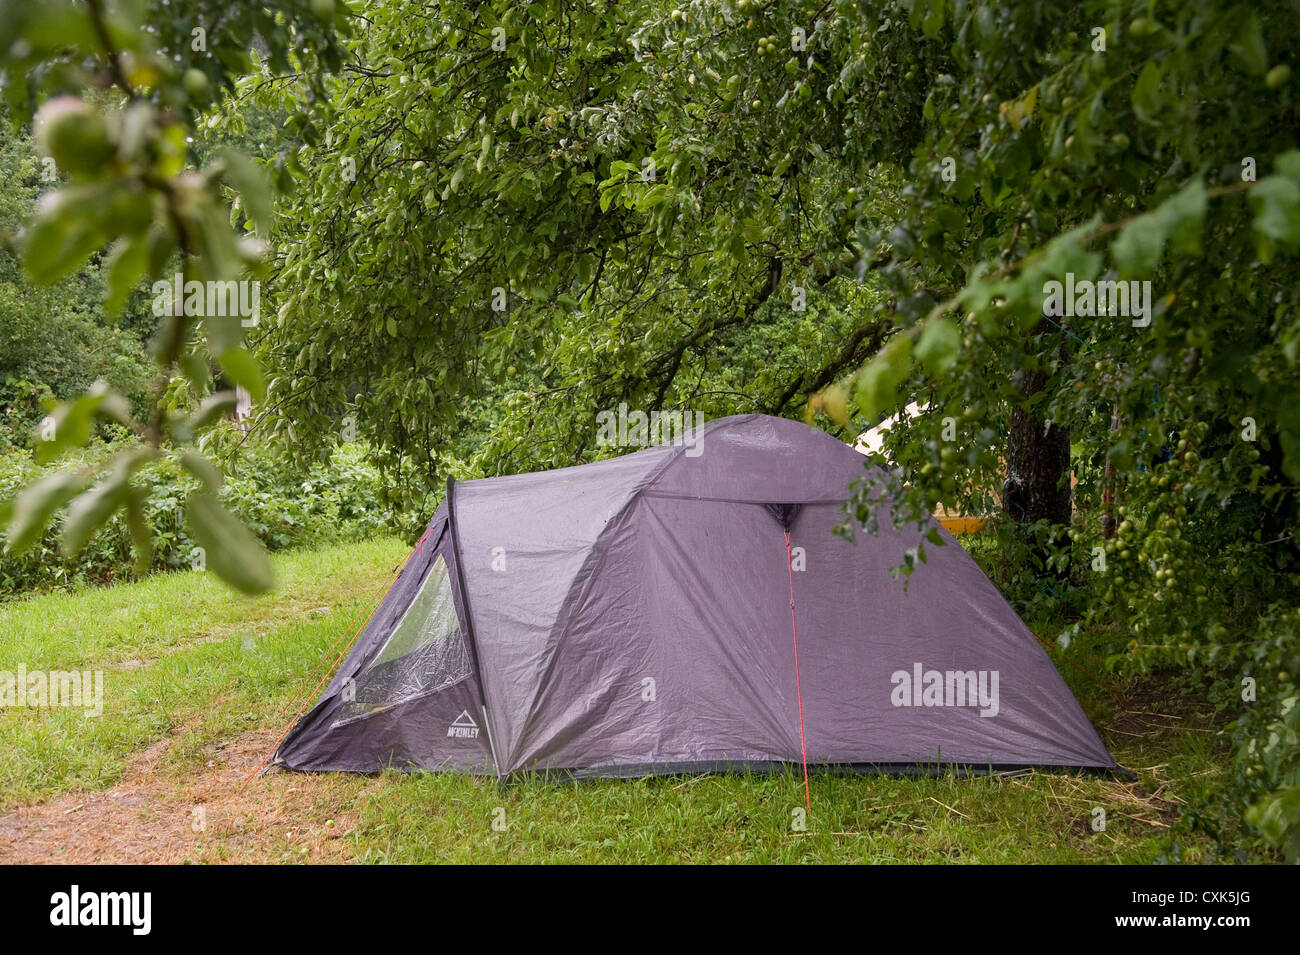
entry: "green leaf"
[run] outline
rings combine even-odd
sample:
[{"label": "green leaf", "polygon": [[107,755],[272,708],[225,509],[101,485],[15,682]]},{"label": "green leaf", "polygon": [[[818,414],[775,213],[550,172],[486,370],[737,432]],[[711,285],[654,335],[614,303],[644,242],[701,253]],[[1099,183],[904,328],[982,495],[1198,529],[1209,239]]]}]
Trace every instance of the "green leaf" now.
[{"label": "green leaf", "polygon": [[168,230],[156,226],[147,233],[147,266],[150,279],[156,280],[162,276],[178,246],[174,238]]},{"label": "green leaf", "polygon": [[35,449],[35,457],[38,463],[49,463],[65,448],[82,446],[89,440],[92,424],[101,407],[108,401],[108,407],[104,409],[108,416],[121,421],[124,411],[129,420],[129,408],[122,397],[111,392],[105,382],[97,380],[88,391],[74,399],[60,404],[53,413],[54,430],[52,440],[38,442]]},{"label": "green leaf", "polygon": [[115,316],[121,312],[127,298],[147,269],[149,246],[145,234],[132,237],[122,237],[114,244],[105,261],[108,277],[108,291],[105,301],[105,307],[109,314]]},{"label": "green leaf", "polygon": [[11,520],[5,532],[5,552],[18,554],[27,550],[41,538],[53,514],[82,490],[86,483],[86,476],[80,472],[60,471],[48,475],[23,489],[13,503]]},{"label": "green leaf", "polygon": [[133,469],[119,461],[106,479],[74,500],[63,523],[60,539],[60,550],[66,556],[73,556],[79,553],[96,530],[103,525],[117,508],[126,502],[129,480]]},{"label": "green leaf", "polygon": [[869,422],[874,422],[881,413],[889,409],[898,402],[898,389],[910,372],[911,339],[908,335],[898,334],[866,365],[859,375],[854,398]]},{"label": "green leaf", "polygon": [[188,423],[191,429],[196,431],[212,422],[221,416],[233,410],[237,404],[237,393],[231,390],[224,390],[207,396],[201,403],[198,409]]},{"label": "green leaf", "polygon": [[269,234],[272,223],[272,200],[269,182],[261,166],[252,159],[238,150],[226,148],[217,151],[226,164],[225,178],[242,196],[245,206],[258,234],[264,237]]},{"label": "green leaf", "polygon": [[1139,120],[1150,125],[1160,125],[1159,115],[1162,110],[1159,88],[1163,73],[1161,68],[1155,60],[1149,60],[1141,72],[1132,92],[1131,99],[1135,114]]},{"label": "green leaf", "polygon": [[104,308],[112,317],[122,312],[122,307],[148,267],[149,261],[148,239],[143,235],[123,236],[109,250],[104,260],[104,268],[108,270],[108,294],[104,299]]},{"label": "green leaf", "polygon": [[1259,181],[1249,194],[1248,199],[1254,215],[1252,227],[1260,257],[1265,262],[1271,261],[1276,247],[1280,245],[1293,245],[1300,241],[1300,185],[1294,180],[1285,176],[1273,175]]},{"label": "green leaf", "polygon": [[961,340],[960,332],[954,322],[944,316],[940,316],[927,322],[915,349],[915,357],[921,364],[928,374],[937,377],[947,372],[955,364]]},{"label": "green leaf", "polygon": [[1159,262],[1167,235],[1164,220],[1152,215],[1143,215],[1124,227],[1113,244],[1112,257],[1123,277],[1139,275],[1149,277]]},{"label": "green leaf", "polygon": [[671,189],[667,183],[659,183],[644,192],[636,201],[635,206],[636,211],[644,211],[658,206],[671,199]]},{"label": "green leaf", "polygon": [[153,551],[152,533],[145,517],[145,505],[148,495],[142,487],[133,487],[129,489],[126,509],[127,521],[136,557],[135,568],[136,575],[145,575],[152,565]]},{"label": "green leaf", "polygon": [[181,454],[181,462],[183,467],[206,485],[209,489],[216,491],[222,483],[223,476],[219,469],[207,458],[192,451],[186,450]]},{"label": "green leaf", "polygon": [[1207,190],[1199,178],[1194,180],[1163,204],[1160,209],[1160,214],[1165,216],[1169,223],[1168,233],[1170,250],[1173,254],[1196,255],[1201,254],[1201,238],[1208,200]]},{"label": "green leaf", "polygon": [[265,380],[258,364],[252,355],[243,347],[228,349],[220,355],[219,362],[231,380],[248,391],[254,402],[260,402],[264,400],[266,392]]},{"label": "green leaf", "polygon": [[244,593],[254,595],[262,593],[274,586],[274,575],[267,555],[252,533],[232,514],[225,509],[211,492],[199,491],[188,497],[186,507],[187,519],[197,541],[204,548],[207,566],[227,583]]},{"label": "green leaf", "polygon": [[1290,150],[1277,156],[1274,162],[1274,166],[1276,174],[1300,181],[1300,150]]},{"label": "green leaf", "polygon": [[1111,257],[1122,277],[1149,278],[1159,265],[1167,240],[1174,252],[1190,255],[1200,253],[1200,239],[1207,203],[1207,194],[1203,183],[1198,178],[1155,209],[1135,219],[1122,229],[1112,245]]},{"label": "green leaf", "polygon": [[1251,12],[1243,24],[1235,42],[1229,48],[1243,66],[1253,75],[1262,75],[1268,70],[1268,56],[1261,23],[1256,13]]},{"label": "green leaf", "polygon": [[1300,785],[1268,796],[1250,808],[1246,815],[1249,822],[1258,828],[1265,838],[1275,845],[1280,844],[1288,831],[1300,826]]},{"label": "green leaf", "polygon": [[68,276],[82,266],[90,255],[103,245],[103,237],[98,232],[61,216],[40,218],[25,233],[22,243],[23,261],[28,274],[34,283],[48,285]]}]

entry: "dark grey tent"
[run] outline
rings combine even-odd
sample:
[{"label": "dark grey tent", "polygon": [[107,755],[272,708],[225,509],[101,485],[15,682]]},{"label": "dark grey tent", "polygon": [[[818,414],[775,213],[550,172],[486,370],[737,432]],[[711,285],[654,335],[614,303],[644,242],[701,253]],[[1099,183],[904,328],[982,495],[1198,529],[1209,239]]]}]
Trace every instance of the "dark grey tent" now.
[{"label": "dark grey tent", "polygon": [[888,769],[945,765],[980,770],[1033,766],[1110,769],[1116,765],[1054,666],[1012,609],[959,544],[933,548],[906,590],[887,573],[919,531],[859,533],[855,544],[833,533],[851,482],[883,477],[859,452],[803,424],[758,414],[714,420],[675,442],[585,466],[455,483],[414,554],[323,694],[277,749],[275,763],[296,770],[378,771],[388,766],[502,775],[532,768],[596,777],[795,765]]}]

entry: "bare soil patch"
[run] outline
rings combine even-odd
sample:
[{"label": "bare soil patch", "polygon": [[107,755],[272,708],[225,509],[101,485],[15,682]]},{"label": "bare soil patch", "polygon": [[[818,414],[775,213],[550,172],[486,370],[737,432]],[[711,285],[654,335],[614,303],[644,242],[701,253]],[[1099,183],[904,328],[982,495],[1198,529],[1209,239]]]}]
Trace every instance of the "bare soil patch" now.
[{"label": "bare soil patch", "polygon": [[338,863],[352,861],[350,834],[356,822],[357,808],[378,780],[343,774],[314,775],[274,771],[243,783],[278,738],[271,729],[246,733],[226,744],[211,746],[207,764],[183,778],[156,767],[184,728],[135,755],[122,782],[105,791],[71,793],[0,816],[0,862],[8,864],[37,863],[263,863],[292,861]]}]

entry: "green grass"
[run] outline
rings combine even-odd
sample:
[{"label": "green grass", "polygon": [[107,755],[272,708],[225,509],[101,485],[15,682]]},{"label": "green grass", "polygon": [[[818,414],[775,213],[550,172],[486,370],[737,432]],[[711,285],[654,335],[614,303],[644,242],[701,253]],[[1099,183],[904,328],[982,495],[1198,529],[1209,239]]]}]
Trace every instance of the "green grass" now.
[{"label": "green grass", "polygon": [[[369,862],[1006,862],[1150,862],[1163,855],[1179,806],[1213,784],[1227,758],[1196,701],[1166,700],[1155,688],[1129,687],[1109,677],[1088,679],[1066,666],[1062,671],[1121,763],[1140,773],[1140,784],[1128,787],[1106,778],[1039,773],[1016,778],[814,777],[806,832],[794,828],[804,789],[798,774],[767,776],[724,775],[560,784],[530,777],[506,785],[458,775],[386,773],[382,777],[270,775],[252,784],[248,814],[270,813],[296,789],[294,817],[264,827],[255,846],[248,835],[214,831],[205,838],[204,860],[313,859],[320,845],[303,843],[301,834],[330,835],[346,857]],[[174,574],[77,594],[56,594],[0,606],[0,669],[98,668],[105,670],[105,710],[99,719],[68,709],[0,709],[0,811],[80,791],[103,790],[123,779],[132,759],[160,740],[170,740],[151,772],[160,785],[185,793],[204,775],[215,752],[252,730],[279,730],[288,717],[280,713],[326,650],[372,602],[407,549],[392,539],[275,556],[281,587],[258,600],[239,597],[203,574]],[[1204,859],[1209,844],[1180,832],[1183,859]],[[1105,832],[1093,832],[1089,824],[1098,805],[1108,812]],[[1085,652],[1076,661],[1090,669],[1098,661]]]},{"label": "green grass", "polygon": [[[1009,779],[822,777],[813,779],[813,807],[803,832],[794,831],[794,812],[803,809],[803,779],[797,773],[774,776],[710,776],[556,785],[533,779],[505,788],[469,786],[456,777],[427,775],[391,781],[382,798],[368,800],[356,827],[358,854],[362,860],[392,862],[707,862],[788,863],[797,862],[1058,863],[1100,861],[1148,862],[1163,849],[1155,829],[1109,825],[1112,839],[1085,833],[1087,812],[1106,789],[1105,784],[1081,783],[1071,803],[1053,804],[1044,777]],[[492,819],[503,818],[508,828],[494,832]]]},{"label": "green grass", "polygon": [[200,751],[210,740],[271,722],[278,708],[287,702],[326,650],[374,600],[407,548],[394,539],[276,555],[277,589],[251,600],[234,592],[207,573],[160,574],[139,582],[0,605],[0,670],[14,670],[21,661],[30,670],[104,670],[104,714],[94,719],[73,708],[0,708],[0,807],[29,802],[74,788],[99,789],[119,781],[131,753],[181,727],[196,724],[167,758]]}]

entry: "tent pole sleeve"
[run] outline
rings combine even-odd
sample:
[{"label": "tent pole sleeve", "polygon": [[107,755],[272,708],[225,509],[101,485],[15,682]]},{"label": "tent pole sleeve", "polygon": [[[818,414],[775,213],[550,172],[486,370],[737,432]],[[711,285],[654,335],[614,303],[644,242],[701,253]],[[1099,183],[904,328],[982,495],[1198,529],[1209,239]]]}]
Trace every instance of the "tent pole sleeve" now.
[{"label": "tent pole sleeve", "polygon": [[480,703],[491,754],[499,779],[503,777],[502,766],[496,750],[488,713],[486,706],[486,695],[480,667],[478,646],[475,634],[469,592],[465,581],[463,556],[460,545],[454,505],[455,478],[448,475],[446,496],[447,510],[447,527],[450,533],[456,574],[460,587],[465,613],[465,629],[471,652],[472,665],[476,682],[480,692]]}]

